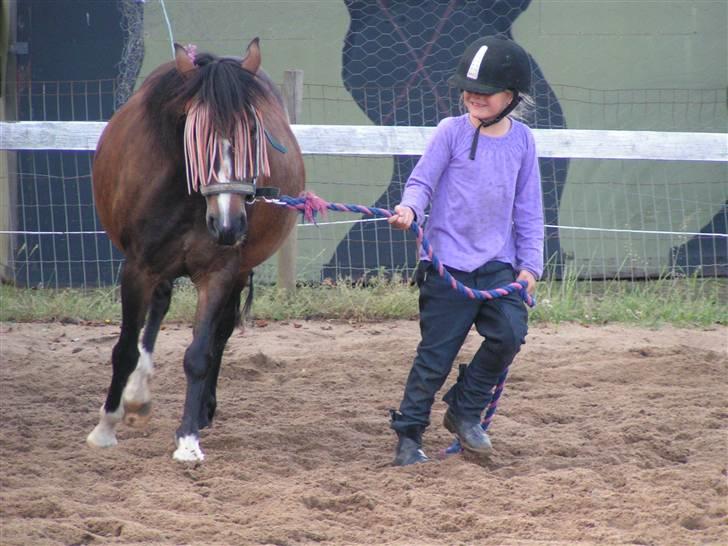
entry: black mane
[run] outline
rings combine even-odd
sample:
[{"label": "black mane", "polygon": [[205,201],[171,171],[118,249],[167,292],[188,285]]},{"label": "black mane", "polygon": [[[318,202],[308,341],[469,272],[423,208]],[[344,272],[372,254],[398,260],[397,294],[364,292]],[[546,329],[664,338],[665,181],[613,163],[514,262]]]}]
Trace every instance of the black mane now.
[{"label": "black mane", "polygon": [[197,101],[208,107],[212,117],[212,122],[216,132],[228,138],[243,113],[250,110],[250,106],[258,104],[264,99],[266,93],[262,84],[254,74],[242,68],[240,59],[220,57],[207,53],[197,54],[194,63],[197,68],[183,77],[174,66],[151,79],[147,103],[147,113],[152,124],[158,128],[163,141],[176,143],[181,129],[184,125],[184,115],[190,103]]}]

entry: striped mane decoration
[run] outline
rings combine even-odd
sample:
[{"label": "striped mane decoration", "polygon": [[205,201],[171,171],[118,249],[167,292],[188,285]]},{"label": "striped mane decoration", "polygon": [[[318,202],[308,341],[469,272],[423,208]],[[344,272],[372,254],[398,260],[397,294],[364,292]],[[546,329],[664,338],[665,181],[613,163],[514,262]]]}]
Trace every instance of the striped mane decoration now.
[{"label": "striped mane decoration", "polygon": [[[210,108],[198,101],[192,104],[187,114],[184,132],[185,167],[187,180],[188,192],[198,191],[201,186],[219,182],[215,166],[221,164],[224,158],[223,138],[215,129]],[[262,118],[254,107],[250,104],[249,111],[243,110],[236,120],[229,139],[231,144],[233,165],[232,176],[235,181],[255,180],[260,176],[270,176],[270,169],[265,140],[265,130]]]}]

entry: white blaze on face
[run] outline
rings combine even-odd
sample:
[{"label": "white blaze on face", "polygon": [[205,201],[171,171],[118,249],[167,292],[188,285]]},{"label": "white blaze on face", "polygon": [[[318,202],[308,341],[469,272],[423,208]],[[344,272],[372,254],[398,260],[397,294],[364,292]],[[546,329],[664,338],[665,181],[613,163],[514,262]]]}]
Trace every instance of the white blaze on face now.
[{"label": "white blaze on face", "polygon": [[[223,151],[218,172],[216,173],[218,182],[223,183],[232,181],[233,166],[232,157],[232,147],[229,139],[222,139],[222,149]],[[231,225],[230,215],[231,199],[231,194],[227,193],[217,194],[217,201],[220,224],[222,228],[229,228]]]}]

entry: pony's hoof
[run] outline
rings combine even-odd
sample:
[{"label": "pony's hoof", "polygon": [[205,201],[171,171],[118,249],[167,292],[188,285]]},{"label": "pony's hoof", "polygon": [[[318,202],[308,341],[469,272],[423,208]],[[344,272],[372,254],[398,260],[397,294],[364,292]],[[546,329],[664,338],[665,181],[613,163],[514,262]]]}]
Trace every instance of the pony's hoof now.
[{"label": "pony's hoof", "polygon": [[197,437],[193,435],[189,435],[183,437],[177,438],[177,448],[173,454],[173,459],[182,462],[199,462],[204,460],[204,455],[199,446],[199,441]]},{"label": "pony's hoof", "polygon": [[117,445],[117,441],[114,431],[110,432],[107,428],[100,425],[97,425],[92,432],[88,434],[86,441],[89,446],[95,448],[105,448]]},{"label": "pony's hoof", "polygon": [[128,403],[124,402],[124,423],[130,427],[139,428],[145,427],[149,422],[151,418],[151,402],[147,402],[139,404],[135,403]]}]

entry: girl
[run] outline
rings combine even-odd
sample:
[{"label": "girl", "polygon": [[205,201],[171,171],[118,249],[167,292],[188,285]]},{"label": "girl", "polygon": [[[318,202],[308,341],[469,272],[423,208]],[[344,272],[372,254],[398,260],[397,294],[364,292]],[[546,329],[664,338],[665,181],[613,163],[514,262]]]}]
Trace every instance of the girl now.
[{"label": "girl", "polygon": [[[508,116],[530,89],[530,65],[526,51],[509,39],[486,36],[468,47],[449,83],[460,89],[467,115],[443,119],[408,180],[401,200],[389,221],[395,228],[408,229],[414,219],[422,223],[428,204],[431,212],[424,232],[441,261],[458,281],[477,290],[492,289],[519,280],[527,281],[531,295],[543,269],[543,219],[540,176],[533,135],[527,126]],[[473,323],[484,340],[463,374],[443,398],[448,406],[443,425],[458,437],[465,450],[487,454],[492,444],[480,425],[481,415],[502,372],[510,365],[526,338],[528,314],[518,294],[487,301],[470,300],[454,292],[422,254],[415,276],[420,292],[419,304],[421,337],[398,412],[391,409],[391,426],[399,436],[393,465],[402,466],[429,460],[422,449],[422,433],[428,424],[435,393],[441,388]]]}]

